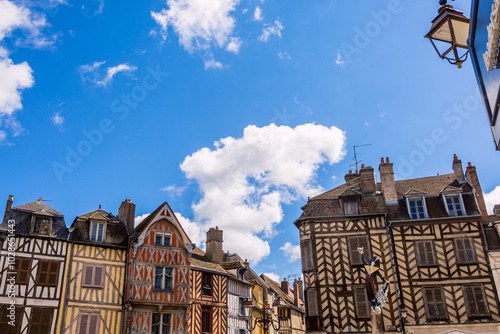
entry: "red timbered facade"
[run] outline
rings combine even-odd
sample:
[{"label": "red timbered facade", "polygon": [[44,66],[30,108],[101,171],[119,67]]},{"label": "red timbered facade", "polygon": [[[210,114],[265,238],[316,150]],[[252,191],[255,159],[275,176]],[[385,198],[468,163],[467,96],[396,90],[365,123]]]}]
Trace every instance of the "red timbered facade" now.
[{"label": "red timbered facade", "polygon": [[136,227],[135,232],[131,235],[129,253],[127,286],[125,306],[126,333],[137,334],[163,333],[182,334],[187,333],[190,299],[190,264],[192,248],[190,239],[186,234],[166,201]]},{"label": "red timbered facade", "polygon": [[197,248],[193,251],[191,265],[191,315],[189,323],[189,333],[200,333],[223,334],[227,333],[227,284],[229,274],[218,264],[210,261],[200,249]]}]

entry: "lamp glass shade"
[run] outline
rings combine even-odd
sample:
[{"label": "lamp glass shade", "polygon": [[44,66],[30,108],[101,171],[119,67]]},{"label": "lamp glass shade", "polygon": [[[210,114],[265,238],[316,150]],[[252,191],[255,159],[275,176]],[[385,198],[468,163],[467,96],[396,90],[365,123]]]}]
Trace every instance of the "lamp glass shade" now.
[{"label": "lamp glass shade", "polygon": [[253,305],[252,301],[247,299],[247,300],[243,302],[244,314],[244,315],[246,318],[250,318],[252,317]]}]

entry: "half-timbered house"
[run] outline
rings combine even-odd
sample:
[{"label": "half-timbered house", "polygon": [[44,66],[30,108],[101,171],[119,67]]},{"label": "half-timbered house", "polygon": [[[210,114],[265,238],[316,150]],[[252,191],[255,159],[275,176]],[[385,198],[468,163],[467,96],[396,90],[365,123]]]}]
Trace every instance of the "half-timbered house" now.
[{"label": "half-timbered house", "polygon": [[5,334],[40,334],[55,333],[57,328],[57,320],[63,295],[65,259],[67,254],[67,240],[68,232],[63,215],[46,204],[42,199],[12,208],[13,197],[11,195],[8,201],[0,231],[4,240],[0,253],[0,333]]},{"label": "half-timbered house", "polygon": [[[70,228],[70,241],[67,263],[67,283],[64,303],[61,314],[60,326],[57,333],[70,334],[74,333],[89,334],[117,334],[122,333],[123,317],[123,297],[126,274],[126,266],[128,235],[127,219],[121,219],[100,209],[76,217]],[[135,207],[129,200],[122,202],[122,207]]]},{"label": "half-timbered house", "polygon": [[191,276],[189,267],[193,248],[190,240],[167,203],[165,202],[139,224],[130,238],[127,283],[125,305],[125,333],[136,334],[166,333],[179,334],[187,333],[189,317],[190,295],[190,284]]},{"label": "half-timbered house", "polygon": [[228,296],[227,291],[229,274],[217,263],[210,261],[198,247],[193,250],[191,261],[191,316],[189,322],[189,333],[198,333],[227,334],[227,306]]},{"label": "half-timbered house", "polygon": [[[459,159],[454,156],[453,173],[406,180],[394,180],[393,164],[383,159],[379,167],[381,183],[376,183],[374,168],[362,166],[361,171],[345,175],[346,183],[310,199],[303,209],[303,215],[294,223],[299,228],[306,299],[307,327],[309,332],[325,333],[356,332],[410,331],[424,334],[447,333],[451,330],[461,330],[470,333],[491,333],[500,332],[499,302],[486,252],[483,224],[488,222],[484,200],[475,167],[469,164],[465,176]],[[388,300],[382,311],[382,315],[374,317],[376,328],[372,328],[371,312],[364,284],[365,272],[358,248],[363,248],[366,260],[376,255],[380,258],[382,275],[391,282]],[[395,293],[396,289],[401,292],[397,299]]]}]

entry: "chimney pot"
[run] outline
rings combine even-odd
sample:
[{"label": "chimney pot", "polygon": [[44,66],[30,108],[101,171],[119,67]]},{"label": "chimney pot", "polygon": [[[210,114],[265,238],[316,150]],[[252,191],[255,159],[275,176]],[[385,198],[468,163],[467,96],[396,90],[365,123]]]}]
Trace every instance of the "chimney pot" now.
[{"label": "chimney pot", "polygon": [[365,165],[363,163],[361,166],[361,169],[364,169],[365,167]]},{"label": "chimney pot", "polygon": [[389,157],[386,157],[386,163],[390,163]]},{"label": "chimney pot", "polygon": [[385,163],[384,162],[384,158],[382,156],[381,160],[381,164]]},{"label": "chimney pot", "polygon": [[379,171],[381,182],[381,188],[386,202],[391,201],[397,201],[397,194],[396,190],[394,177],[393,164],[389,162],[388,156],[385,163],[379,165]]},{"label": "chimney pot", "polygon": [[453,159],[453,163],[452,167],[454,171],[456,179],[459,181],[465,181],[465,177],[464,174],[461,159],[460,161],[456,155],[454,155]]}]

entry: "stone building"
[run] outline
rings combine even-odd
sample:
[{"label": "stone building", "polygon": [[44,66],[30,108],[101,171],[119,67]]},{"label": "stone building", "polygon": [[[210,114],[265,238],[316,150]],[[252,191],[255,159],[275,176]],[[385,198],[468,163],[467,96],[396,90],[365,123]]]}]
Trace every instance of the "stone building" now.
[{"label": "stone building", "polygon": [[[470,333],[500,333],[499,301],[488,258],[484,229],[489,220],[475,167],[469,163],[465,174],[460,160],[454,156],[452,173],[397,181],[394,179],[393,164],[383,158],[379,167],[381,182],[377,183],[373,167],[363,165],[361,170],[346,175],[344,184],[310,199],[303,208],[303,215],[295,222],[300,234],[306,305],[306,323],[308,333],[368,333],[399,332],[403,329],[418,334],[448,333],[452,330]],[[380,317],[372,316],[364,284],[365,272],[358,250],[362,246],[366,258],[376,255],[380,258],[382,274],[391,282],[387,300]]]}]

